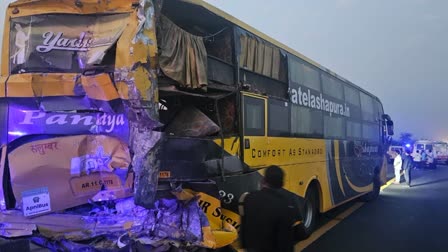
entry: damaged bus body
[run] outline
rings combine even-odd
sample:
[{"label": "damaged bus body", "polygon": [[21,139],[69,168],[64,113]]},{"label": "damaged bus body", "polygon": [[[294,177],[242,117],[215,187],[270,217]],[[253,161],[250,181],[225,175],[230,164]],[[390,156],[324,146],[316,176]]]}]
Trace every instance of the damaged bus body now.
[{"label": "damaged bus body", "polygon": [[[74,243],[104,234],[118,239],[112,246],[130,246],[118,240],[124,233],[132,240],[153,246],[175,242],[177,247],[188,246],[219,248],[235,242],[239,228],[238,199],[244,192],[257,190],[265,167],[280,165],[287,172],[285,188],[305,198],[304,223],[308,232],[312,232],[318,212],[324,212],[357,197],[373,200],[385,182],[387,145],[393,124],[389,116],[385,115],[379,99],[295,51],[200,0],[19,0],[9,5],[6,16],[1,73],[1,97],[0,111],[5,119],[1,122],[2,208],[10,210],[15,214],[2,212],[0,222],[4,223],[1,236],[10,237],[29,235],[36,229],[41,233],[35,240],[61,247],[61,237]],[[54,221],[63,219],[68,221],[55,226]]]}]

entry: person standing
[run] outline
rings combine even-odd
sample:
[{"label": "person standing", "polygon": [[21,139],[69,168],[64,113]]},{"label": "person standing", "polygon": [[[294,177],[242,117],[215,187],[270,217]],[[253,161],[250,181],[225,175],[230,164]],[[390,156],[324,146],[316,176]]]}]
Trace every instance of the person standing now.
[{"label": "person standing", "polygon": [[401,175],[400,172],[402,168],[402,159],[400,154],[399,151],[396,151],[394,155],[395,155],[394,160],[393,166],[394,165],[395,180],[394,184],[400,184],[400,179]]},{"label": "person standing", "polygon": [[421,167],[421,158],[422,158],[419,150],[416,150],[415,154],[414,152],[413,155],[413,160],[415,164],[415,167],[418,169],[422,168]]},{"label": "person standing", "polygon": [[429,149],[427,156],[427,165],[429,169],[435,169],[435,161],[434,154],[431,149],[430,151]]},{"label": "person standing", "polygon": [[404,175],[406,183],[410,188],[411,186],[411,171],[413,166],[412,159],[410,155],[409,151],[405,151],[402,162],[402,167],[404,171]]},{"label": "person standing", "polygon": [[13,63],[17,65],[21,65],[25,63],[26,61],[26,55],[27,41],[29,40],[30,36],[30,28],[27,35],[21,25],[17,23],[18,24],[15,24],[16,33],[15,40],[16,51],[14,55],[12,56],[13,58]]},{"label": "person standing", "polygon": [[[283,170],[277,166],[271,166],[266,169],[265,176],[262,182],[262,189],[259,191],[243,194],[240,200],[240,208],[241,224],[240,235],[242,246],[248,252],[293,252],[296,241],[295,236],[294,224],[301,221],[300,207],[288,192],[282,188],[284,176]],[[302,223],[297,227],[303,230],[301,232],[306,233]]]},{"label": "person standing", "polygon": [[421,151],[421,167],[423,170],[426,166],[427,162],[427,154],[425,150],[423,148]]}]

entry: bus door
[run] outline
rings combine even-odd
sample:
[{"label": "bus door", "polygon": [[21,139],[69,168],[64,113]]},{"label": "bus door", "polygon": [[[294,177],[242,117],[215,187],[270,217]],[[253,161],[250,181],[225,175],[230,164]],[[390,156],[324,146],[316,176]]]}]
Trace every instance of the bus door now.
[{"label": "bus door", "polygon": [[269,156],[267,146],[267,137],[266,133],[267,129],[267,97],[244,93],[242,93],[242,115],[243,119],[242,132],[243,157],[244,162],[252,168],[265,167],[267,166]]}]

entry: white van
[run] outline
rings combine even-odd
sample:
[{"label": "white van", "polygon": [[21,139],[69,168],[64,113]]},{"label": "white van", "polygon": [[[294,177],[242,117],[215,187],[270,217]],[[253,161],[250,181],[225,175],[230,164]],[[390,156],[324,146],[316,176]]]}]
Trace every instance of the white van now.
[{"label": "white van", "polygon": [[422,153],[423,149],[427,154],[430,150],[433,154],[434,158],[434,162],[432,166],[430,167],[427,166],[426,162],[422,165],[423,167],[430,168],[436,168],[437,161],[438,157],[438,154],[436,150],[435,152],[434,146],[435,142],[434,141],[426,140],[419,140],[415,142],[413,146],[413,156],[417,151],[418,149],[419,153]]},{"label": "white van", "polygon": [[435,155],[435,159],[437,163],[442,164],[448,164],[448,143],[439,141],[437,142],[433,142],[433,151]]}]

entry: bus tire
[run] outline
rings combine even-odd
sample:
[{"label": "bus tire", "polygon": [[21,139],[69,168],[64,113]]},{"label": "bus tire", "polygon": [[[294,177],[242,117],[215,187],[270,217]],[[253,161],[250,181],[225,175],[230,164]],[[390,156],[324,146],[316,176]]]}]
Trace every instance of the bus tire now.
[{"label": "bus tire", "polygon": [[378,174],[374,177],[373,182],[373,190],[370,192],[361,196],[360,199],[363,201],[367,202],[375,200],[379,195],[381,187],[381,183],[380,181],[379,174]]},{"label": "bus tire", "polygon": [[319,202],[317,190],[315,186],[313,186],[308,189],[306,194],[305,197],[304,210],[303,223],[305,230],[306,236],[309,236],[315,229],[317,221],[318,215],[318,202]]}]

